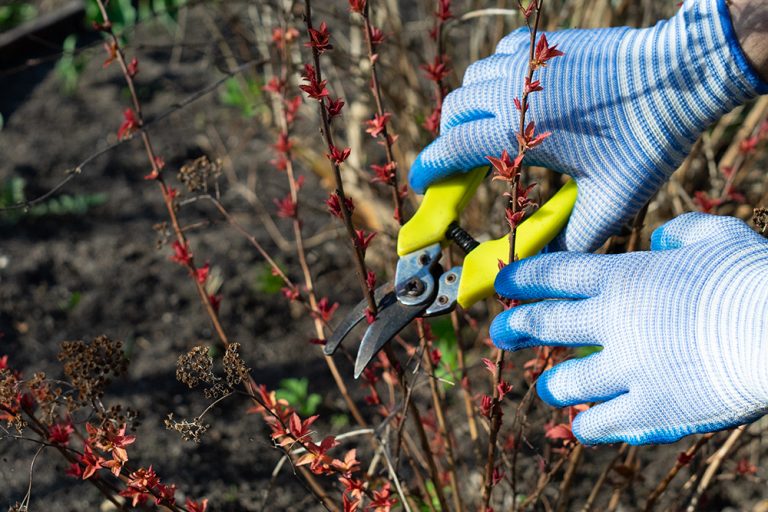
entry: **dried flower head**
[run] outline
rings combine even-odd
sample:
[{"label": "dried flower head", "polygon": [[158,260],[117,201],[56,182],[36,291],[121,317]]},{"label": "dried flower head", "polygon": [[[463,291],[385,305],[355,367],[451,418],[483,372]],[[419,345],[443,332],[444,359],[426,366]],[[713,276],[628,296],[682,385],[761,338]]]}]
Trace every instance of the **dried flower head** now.
[{"label": "dried flower head", "polygon": [[202,423],[202,419],[198,417],[193,418],[191,421],[183,419],[179,421],[174,420],[172,412],[164,421],[166,429],[178,432],[184,441],[194,441],[195,443],[199,443],[203,434],[210,428],[210,425]]},{"label": "dried flower head", "polygon": [[185,185],[189,192],[196,192],[200,191],[207,192],[209,184],[217,179],[221,175],[222,165],[220,158],[210,162],[208,157],[204,155],[196,159],[183,165],[179,171],[177,177],[180,182]]},{"label": "dried flower head", "polygon": [[122,349],[122,342],[112,340],[106,336],[99,336],[89,343],[81,340],[75,341],[66,341],[61,344],[61,349],[57,358],[64,363],[64,372],[73,386],[78,392],[76,403],[82,405],[102,398],[105,390],[112,378],[124,375],[127,371],[127,362]]},{"label": "dried flower head", "polygon": [[178,358],[176,376],[177,380],[185,384],[190,388],[196,387],[202,382],[210,384],[215,383],[218,379],[213,372],[213,361],[206,346],[197,346]]},{"label": "dried flower head", "polygon": [[223,365],[226,376],[227,385],[232,388],[239,384],[243,381],[248,379],[250,375],[250,370],[246,365],[239,354],[240,344],[238,343],[232,343],[227,346],[223,361]]}]

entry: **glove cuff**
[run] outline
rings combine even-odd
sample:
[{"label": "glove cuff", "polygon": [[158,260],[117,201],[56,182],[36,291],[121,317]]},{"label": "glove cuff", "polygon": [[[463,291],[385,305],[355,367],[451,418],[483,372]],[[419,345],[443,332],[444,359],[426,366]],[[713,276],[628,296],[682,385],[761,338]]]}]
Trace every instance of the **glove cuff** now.
[{"label": "glove cuff", "polygon": [[679,76],[675,76],[675,62],[669,62],[673,69],[660,70],[672,76],[668,79],[683,80],[682,91],[688,90],[690,105],[690,114],[699,117],[699,132],[735,107],[761,94],[768,93],[768,85],[750,64],[740,45],[726,0],[686,0],[678,13],[668,21],[667,37],[659,39],[656,44],[668,44],[679,64]]}]

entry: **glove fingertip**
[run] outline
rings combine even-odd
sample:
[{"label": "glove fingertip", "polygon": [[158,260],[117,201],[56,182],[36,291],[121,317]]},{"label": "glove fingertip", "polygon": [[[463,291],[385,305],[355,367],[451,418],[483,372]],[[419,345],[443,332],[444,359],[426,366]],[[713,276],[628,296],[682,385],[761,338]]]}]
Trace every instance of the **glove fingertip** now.
[{"label": "glove fingertip", "polygon": [[489,334],[494,344],[500,349],[508,351],[516,351],[525,348],[531,347],[536,345],[536,340],[532,339],[529,334],[510,327],[510,316],[514,310],[510,310],[497,315],[490,327]]},{"label": "glove fingertip", "polygon": [[537,393],[542,400],[549,405],[554,407],[561,408],[569,405],[563,401],[556,398],[552,390],[551,384],[551,380],[556,370],[554,369],[550,369],[542,374],[537,381],[536,385]]},{"label": "glove fingertip", "polygon": [[428,186],[432,180],[430,178],[434,173],[434,171],[424,165],[421,153],[412,164],[409,175],[409,184],[414,191],[419,194],[424,194]]}]

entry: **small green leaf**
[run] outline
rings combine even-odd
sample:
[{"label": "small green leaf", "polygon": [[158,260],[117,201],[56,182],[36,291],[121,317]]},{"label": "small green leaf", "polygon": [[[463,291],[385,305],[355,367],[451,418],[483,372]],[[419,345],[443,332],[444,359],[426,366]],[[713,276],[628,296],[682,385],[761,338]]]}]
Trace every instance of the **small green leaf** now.
[{"label": "small green leaf", "polygon": [[271,294],[276,294],[280,292],[284,285],[283,281],[280,277],[273,275],[271,266],[267,264],[262,264],[257,270],[256,276],[254,280],[254,290],[260,293]]}]

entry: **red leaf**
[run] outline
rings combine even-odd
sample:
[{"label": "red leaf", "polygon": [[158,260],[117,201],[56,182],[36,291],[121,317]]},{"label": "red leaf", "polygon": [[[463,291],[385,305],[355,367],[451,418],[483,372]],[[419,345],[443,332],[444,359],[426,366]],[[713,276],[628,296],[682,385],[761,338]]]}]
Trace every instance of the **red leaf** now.
[{"label": "red leaf", "polygon": [[542,34],[536,46],[534,58],[532,64],[533,69],[537,69],[546,66],[548,61],[556,57],[564,55],[562,51],[557,50],[557,45],[551,46],[550,48],[545,34]]},{"label": "red leaf", "polygon": [[350,10],[352,12],[362,14],[365,9],[367,0],[349,0]]},{"label": "red leaf", "polygon": [[117,136],[120,141],[130,136],[138,129],[139,125],[138,121],[133,110],[129,108],[123,111],[123,121],[118,131]]},{"label": "red leaf", "polygon": [[381,115],[377,114],[376,113],[373,120],[365,121],[368,126],[365,132],[369,133],[374,138],[381,134],[385,129],[387,123],[391,117],[391,113],[385,113]]},{"label": "red leaf", "polygon": [[351,148],[344,148],[340,150],[334,146],[330,146],[330,153],[325,155],[335,164],[339,165],[345,161],[349,156],[351,152]]},{"label": "red leaf", "polygon": [[173,241],[172,248],[174,252],[170,259],[175,262],[180,264],[186,266],[191,264],[192,256],[190,251],[188,242],[185,242],[183,246],[179,241]]},{"label": "red leaf", "polygon": [[310,28],[309,31],[310,41],[304,45],[311,48],[321,54],[333,48],[333,47],[330,43],[330,34],[326,22],[322,22],[318,29]]}]

